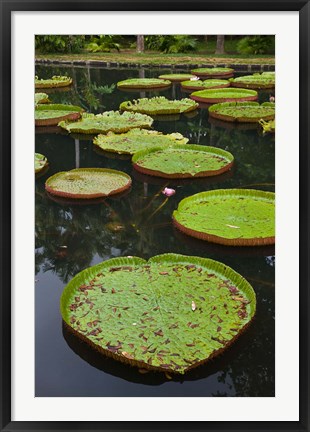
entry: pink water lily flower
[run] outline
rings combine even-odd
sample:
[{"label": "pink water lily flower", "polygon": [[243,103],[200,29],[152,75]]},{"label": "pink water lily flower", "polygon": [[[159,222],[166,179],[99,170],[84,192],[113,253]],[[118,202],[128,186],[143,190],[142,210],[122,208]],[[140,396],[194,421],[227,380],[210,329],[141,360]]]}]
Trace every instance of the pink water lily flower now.
[{"label": "pink water lily flower", "polygon": [[168,197],[169,197],[175,194],[176,191],[174,189],[170,188],[167,188],[167,187],[161,192]]}]

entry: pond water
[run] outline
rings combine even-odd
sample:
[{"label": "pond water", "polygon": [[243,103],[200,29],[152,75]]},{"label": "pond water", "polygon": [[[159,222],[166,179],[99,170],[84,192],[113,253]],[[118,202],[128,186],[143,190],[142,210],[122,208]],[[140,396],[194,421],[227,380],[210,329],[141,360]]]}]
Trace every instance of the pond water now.
[{"label": "pond water", "polygon": [[[35,296],[36,313],[35,358],[35,396],[246,396],[275,396],[275,337],[274,332],[275,264],[273,247],[245,248],[224,247],[190,238],[173,229],[170,215],[184,197],[206,190],[225,188],[249,188],[274,191],[275,171],[275,144],[273,135],[262,135],[258,127],[244,129],[225,123],[214,123],[209,121],[207,109],[199,109],[196,113],[173,118],[156,119],[153,129],[166,133],[181,132],[192,144],[211,145],[232,152],[236,161],[234,169],[227,175],[212,178],[191,180],[185,182],[169,181],[144,176],[134,172],[129,159],[107,157],[96,152],[91,140],[53,132],[43,128],[36,128],[35,150],[47,157],[50,165],[48,172],[36,180],[35,199],[36,273]],[[194,370],[181,379],[168,379],[161,373],[140,374],[137,369],[102,357],[63,329],[59,306],[59,301],[63,288],[75,274],[90,266],[113,257],[133,255],[145,258],[168,252],[211,258],[227,264],[246,278],[252,284],[257,296],[257,314],[251,326],[226,352],[209,363]],[[52,102],[78,104],[88,111],[96,113],[108,110],[117,110],[121,102],[147,96],[161,95],[178,99],[187,96],[177,84],[163,91],[129,92],[117,90],[115,82],[131,77],[155,77],[163,73],[170,73],[169,69],[117,69],[73,67],[36,66],[36,73],[41,79],[55,75],[73,76],[74,84],[70,90],[48,91]],[[46,196],[44,188],[45,179],[57,172],[72,169],[78,167],[106,167],[124,171],[131,175],[133,182],[131,191],[123,197],[106,199],[103,203],[92,205],[75,205],[56,203]],[[176,194],[167,200],[161,192],[165,186],[176,188]],[[260,102],[270,99],[271,92],[260,92]]]}]

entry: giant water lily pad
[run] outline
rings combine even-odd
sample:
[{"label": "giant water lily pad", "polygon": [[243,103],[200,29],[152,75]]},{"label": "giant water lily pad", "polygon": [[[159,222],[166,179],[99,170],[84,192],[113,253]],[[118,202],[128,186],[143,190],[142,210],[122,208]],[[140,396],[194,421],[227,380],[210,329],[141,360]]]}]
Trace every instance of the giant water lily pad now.
[{"label": "giant water lily pad", "polygon": [[209,104],[225,102],[244,101],[253,101],[257,100],[258,96],[257,92],[255,90],[231,88],[221,88],[219,89],[210,89],[194,92],[189,96],[196,101],[204,103],[211,103]]},{"label": "giant water lily pad", "polygon": [[45,93],[35,93],[35,105],[40,104],[50,103],[50,101],[47,94]]},{"label": "giant water lily pad", "polygon": [[275,104],[265,105],[261,105],[256,102],[223,102],[225,103],[216,104],[209,107],[209,114],[211,117],[226,121],[233,122],[241,122],[245,123],[252,122],[257,122],[261,119],[268,120],[274,119],[275,115]]},{"label": "giant water lily pad", "polygon": [[64,289],[60,303],[62,318],[72,332],[101,353],[123,362],[149,369],[182,374],[214,357],[231,345],[250,323],[256,311],[256,298],[254,290],[244,278],[226,265],[209,259],[171,254],[164,254],[152,258],[148,261],[135,257],[114,258],[91,267],[76,275]]},{"label": "giant water lily pad", "polygon": [[149,149],[138,152],[133,156],[132,160],[134,168],[144,174],[167,178],[182,178],[205,177],[217,175],[221,174],[231,168],[234,159],[232,154],[221,149],[207,146],[195,145],[183,145],[179,146],[164,148],[157,148]]},{"label": "giant water lily pad", "polygon": [[51,88],[64,87],[68,86],[72,84],[72,78],[65,76],[53,76],[52,78],[48,79],[39,79],[36,75],[35,80],[35,88]]},{"label": "giant water lily pad", "polygon": [[35,153],[35,172],[36,174],[44,170],[48,166],[48,162],[46,157],[43,155],[39,153]]},{"label": "giant water lily pad", "polygon": [[198,104],[193,101],[193,100],[186,98],[179,100],[169,100],[162,96],[157,97],[149,98],[143,98],[131,101],[126,101],[120,104],[120,110],[126,111],[130,111],[147,114],[154,115],[161,115],[176,114],[183,113],[195,110],[198,108]]},{"label": "giant water lily pad", "polygon": [[144,149],[156,146],[170,146],[174,144],[186,144],[189,140],[179,133],[163,134],[162,132],[139,129],[133,129],[127,133],[119,134],[109,133],[106,135],[99,135],[93,139],[93,143],[103,151],[111,152],[121,154],[133,154]]},{"label": "giant water lily pad", "polygon": [[230,80],[231,86],[234,87],[254,89],[271,89],[275,87],[275,79],[274,75],[253,74],[255,75],[251,75],[239,77]]},{"label": "giant water lily pad", "polygon": [[198,68],[191,71],[191,72],[199,77],[206,77],[211,78],[222,77],[229,78],[227,77],[232,77],[234,72],[234,69],[230,68],[220,67],[208,67],[206,68]]},{"label": "giant water lily pad", "polygon": [[195,75],[191,74],[185,74],[179,73],[181,74],[164,74],[159,76],[159,79],[163,80],[167,80],[175,82],[178,82],[188,80],[194,80],[198,78]]},{"label": "giant water lily pad", "polygon": [[128,189],[131,185],[131,180],[130,176],[123,172],[110,169],[100,168],[79,168],[64,172],[59,172],[48,178],[45,184],[45,188],[48,193],[54,195],[67,198],[82,199],[90,199],[104,197],[122,192]]},{"label": "giant water lily pad", "polygon": [[138,113],[129,113],[127,112],[121,113],[117,111],[109,111],[101,114],[94,114],[84,113],[79,121],[75,122],[60,122],[59,126],[71,133],[88,134],[96,134],[112,132],[119,133],[123,133],[135,128],[150,128],[154,120],[149,116]]},{"label": "giant water lily pad", "polygon": [[274,244],[275,240],[275,194],[271,192],[267,192],[255,190],[224,189],[204,192],[191,196],[182,200],[179,204],[178,208],[173,214],[173,221],[177,228],[188,235],[212,242],[228,245],[237,246],[253,246]]},{"label": "giant water lily pad", "polygon": [[230,86],[230,82],[228,80],[212,79],[201,81],[203,80],[194,80],[181,82],[181,85],[182,89],[191,90],[197,90],[210,89],[225,88]]},{"label": "giant water lily pad", "polygon": [[83,111],[81,107],[71,105],[59,104],[38,104],[35,109],[35,126],[56,126],[60,121],[65,120],[76,120],[80,118]]},{"label": "giant water lily pad", "polygon": [[171,85],[171,81],[154,78],[136,78],[134,79],[128,79],[117,83],[117,87],[123,89],[147,89],[166,88],[170,86]]}]

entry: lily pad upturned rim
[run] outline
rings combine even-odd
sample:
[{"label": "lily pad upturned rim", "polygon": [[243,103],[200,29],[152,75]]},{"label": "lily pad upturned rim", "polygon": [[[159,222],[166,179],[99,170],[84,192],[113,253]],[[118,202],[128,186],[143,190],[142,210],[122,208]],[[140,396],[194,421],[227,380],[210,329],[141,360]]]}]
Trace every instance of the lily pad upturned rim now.
[{"label": "lily pad upturned rim", "polygon": [[168,80],[172,82],[179,82],[192,79],[196,79],[197,77],[197,76],[191,73],[174,73],[172,74],[163,74],[158,77],[159,79],[164,80]]},{"label": "lily pad upturned rim", "polygon": [[208,77],[213,78],[220,77],[224,77],[228,78],[233,76],[234,72],[234,68],[218,67],[201,67],[203,68],[198,68],[191,70],[192,73],[200,77]]},{"label": "lily pad upturned rim", "polygon": [[[152,257],[148,261],[138,257],[127,257],[113,258],[90,267],[75,275],[65,287],[60,298],[60,312],[64,323],[71,332],[91,347],[104,355],[131,366],[140,367],[151,370],[180,374],[185,373],[207,362],[223,352],[238,339],[251,323],[256,314],[256,295],[253,288],[246,279],[234,270],[225,264],[211,259],[171,253],[167,253]],[[112,268],[117,268],[133,266],[152,265],[152,263],[157,264],[168,264],[190,266],[204,268],[221,277],[236,286],[238,290],[248,299],[249,303],[248,317],[247,320],[235,335],[220,348],[215,350],[207,357],[198,362],[191,364],[181,372],[175,369],[169,369],[166,367],[154,366],[146,362],[137,360],[125,352],[120,352],[106,349],[91,340],[72,327],[68,305],[71,301],[72,293],[74,294],[76,290],[88,283],[99,274]]]},{"label": "lily pad upturned rim", "polygon": [[[225,102],[217,104],[210,106],[208,110],[211,117],[224,121],[232,122],[245,123],[257,123],[261,119],[268,120],[272,120],[275,116],[275,112],[272,114],[263,115],[264,108],[270,111],[271,105],[261,105],[257,102],[249,101],[247,102]],[[221,113],[221,110],[226,107],[235,107],[236,109],[244,107],[251,108],[261,109],[262,113],[255,117],[250,117],[245,115],[241,117],[225,114]]]},{"label": "lily pad upturned rim", "polygon": [[37,104],[34,112],[41,111],[66,111],[69,113],[65,115],[61,115],[58,117],[54,117],[42,119],[35,119],[35,126],[57,126],[60,121],[66,121],[64,120],[73,121],[78,120],[81,116],[81,114],[84,110],[80,106],[61,104]]},{"label": "lily pad upturned rim", "polygon": [[[172,100],[168,99],[163,96],[157,96],[150,98],[142,98],[136,99],[132,101],[125,101],[120,104],[120,111],[126,111],[145,114],[148,115],[166,115],[186,113],[194,111],[198,108],[198,104],[193,102],[190,98],[183,98],[179,100]],[[167,104],[171,107],[160,107],[161,101],[163,104]],[[150,108],[148,107],[148,103],[152,107]]]},{"label": "lily pad upturned rim", "polygon": [[53,76],[52,78],[46,79],[40,79],[36,77],[35,80],[35,88],[49,88],[66,87],[70,86],[73,82],[71,77],[63,76]]},{"label": "lily pad upturned rim", "polygon": [[35,166],[35,174],[41,173],[44,169],[45,171],[48,166],[48,162],[47,158],[43,155],[39,153],[36,152],[35,155],[35,159],[36,161],[37,157],[41,157],[41,160],[44,162],[42,166],[37,168]]},{"label": "lily pad upturned rim", "polygon": [[[48,193],[56,196],[65,198],[82,199],[84,200],[107,197],[112,195],[119,194],[125,191],[131,187],[132,181],[130,176],[126,173],[122,171],[112,169],[104,168],[78,168],[66,171],[58,172],[47,179],[45,183],[45,188]],[[82,171],[97,173],[111,173],[119,175],[119,176],[127,179],[127,184],[116,189],[107,194],[103,193],[85,193],[83,194],[67,192],[62,191],[53,189],[49,184],[58,177],[65,175],[69,173],[77,173]]]},{"label": "lily pad upturned rim", "polygon": [[[148,78],[137,78],[133,79],[129,79],[117,82],[117,87],[121,89],[148,89],[167,88],[171,86],[171,82],[172,81],[153,78],[148,79]],[[147,80],[149,80],[149,83],[147,83]]]},{"label": "lily pad upturned rim", "polygon": [[[138,128],[134,128],[129,131],[122,134],[117,134],[109,132],[108,134],[100,134],[93,138],[93,144],[103,152],[114,153],[121,155],[132,155],[139,151],[144,149],[140,149],[136,151],[131,151],[121,148],[121,146],[113,148],[104,145],[105,141],[113,140],[114,137],[117,140],[123,136],[134,139],[137,135],[140,137],[145,137],[145,143],[150,138],[157,136],[163,137],[167,137],[167,144],[163,145],[163,147],[173,145],[179,145],[186,144],[189,139],[178,133],[164,134],[163,132]],[[149,148],[158,147],[160,144],[152,144],[147,147]],[[169,139],[170,141],[168,145]]]},{"label": "lily pad upturned rim", "polygon": [[[155,147],[138,152],[133,155],[132,162],[135,169],[143,174],[145,174],[158,177],[174,179],[199,178],[219,175],[229,170],[232,166],[234,162],[234,156],[229,152],[215,147],[191,144],[181,145],[173,146],[166,148],[159,147]],[[148,168],[139,165],[139,159],[151,153],[154,153],[158,151],[163,152],[167,151],[168,154],[174,150],[178,151],[183,150],[190,151],[190,150],[203,152],[211,154],[216,156],[220,156],[227,159],[227,164],[223,167],[219,169],[215,170],[211,170],[198,172],[193,175],[189,173],[168,173],[163,171],[155,170]]]},{"label": "lily pad upturned rim", "polygon": [[[90,134],[91,135],[101,134],[111,132],[120,133],[124,133],[134,128],[144,128],[146,129],[151,127],[154,120],[148,115],[136,112],[124,112],[120,113],[119,111],[106,111],[100,114],[83,113],[80,119],[76,122],[64,121],[59,122],[58,126],[66,130],[70,133],[74,133],[84,135]],[[112,125],[105,129],[99,127],[95,125],[93,128],[85,129],[79,127],[83,120],[88,119],[96,121],[97,120],[103,120],[110,117],[115,117],[121,118],[122,125],[120,126]],[[128,121],[122,122],[125,120],[129,120],[132,116],[141,121],[142,123],[133,125]]]},{"label": "lily pad upturned rim", "polygon": [[35,105],[43,104],[47,104],[51,102],[50,101],[47,93],[43,93],[39,92],[41,93],[35,93]]},{"label": "lily pad upturned rim", "polygon": [[[205,80],[185,81],[181,82],[181,85],[182,89],[189,90],[197,90],[210,89],[225,88],[230,87],[230,83],[228,80],[212,79],[208,79],[210,80]],[[212,85],[207,85],[207,84],[211,84]],[[219,82],[222,81],[222,83]],[[197,83],[195,84],[192,83]]]},{"label": "lily pad upturned rim", "polygon": [[[240,89],[233,88],[223,88],[212,90],[213,89],[202,90],[195,92],[191,93],[190,97],[196,101],[208,104],[209,103],[234,102],[252,101],[256,101],[258,98],[258,94],[255,90],[245,89],[244,88]],[[237,94],[235,96],[227,96],[228,92]],[[212,92],[218,92],[217,96],[213,95],[212,98]],[[242,94],[239,97],[238,94]],[[224,96],[226,92],[226,97]]]},{"label": "lily pad upturned rim", "polygon": [[234,196],[240,197],[240,195],[246,199],[247,196],[260,198],[274,202],[275,198],[275,193],[252,189],[219,189],[199,193],[185,198],[179,202],[178,208],[174,211],[172,216],[173,224],[182,232],[193,237],[215,243],[231,246],[263,246],[275,244],[275,236],[258,238],[232,238],[232,239],[196,230],[195,229],[186,227],[180,223],[177,219],[178,212],[182,211],[182,207],[187,206],[189,202],[198,201],[206,197],[206,198],[222,196]]}]

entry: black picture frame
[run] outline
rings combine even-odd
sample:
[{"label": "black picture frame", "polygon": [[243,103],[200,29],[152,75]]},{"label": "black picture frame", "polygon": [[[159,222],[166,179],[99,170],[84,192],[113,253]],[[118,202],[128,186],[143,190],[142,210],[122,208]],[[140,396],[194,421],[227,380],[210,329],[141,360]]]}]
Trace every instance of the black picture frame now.
[{"label": "black picture frame", "polygon": [[[310,162],[308,146],[309,142],[309,47],[310,8],[309,0],[253,0],[240,0],[236,1],[222,0],[204,0],[191,2],[180,0],[146,2],[142,0],[130,1],[79,0],[73,1],[46,1],[42,0],[24,1],[0,0],[1,12],[1,110],[0,130],[2,138],[0,148],[1,178],[0,184],[1,190],[1,268],[0,272],[1,278],[0,303],[1,311],[1,374],[0,378],[1,388],[0,398],[1,406],[1,431],[81,431],[123,431],[127,430],[156,431],[188,430],[227,431],[235,430],[260,431],[310,431],[309,420],[309,292],[309,183]],[[300,132],[300,157],[299,161],[300,171],[299,179],[300,183],[300,250],[300,301],[299,305],[300,317],[300,353],[299,406],[300,420],[295,422],[268,422],[264,421],[242,422],[162,422],[103,422],[45,421],[35,422],[11,421],[11,275],[11,149],[9,145],[11,138],[11,13],[17,11],[111,11],[116,10],[129,11],[150,10],[157,11],[219,11],[298,11],[300,28],[299,54],[300,62],[300,118],[299,122]]]}]

